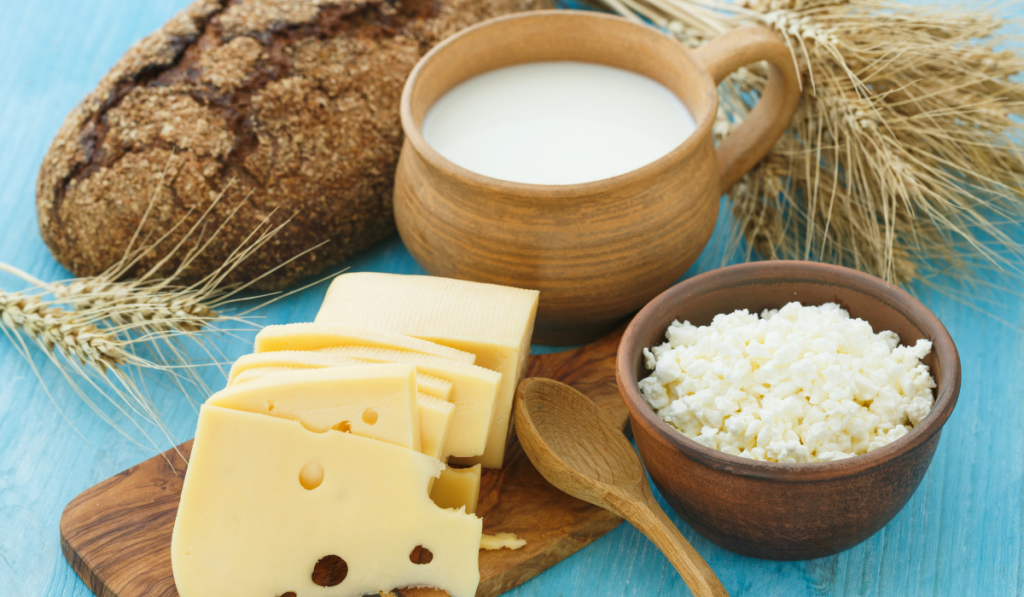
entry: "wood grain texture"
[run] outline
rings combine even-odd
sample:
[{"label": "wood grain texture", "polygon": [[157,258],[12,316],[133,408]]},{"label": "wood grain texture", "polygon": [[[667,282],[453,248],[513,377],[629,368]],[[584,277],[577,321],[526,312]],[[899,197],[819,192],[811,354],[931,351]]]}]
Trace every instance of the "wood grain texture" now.
[{"label": "wood grain texture", "polygon": [[560,382],[544,378],[526,378],[518,387],[515,399],[515,418],[522,447],[541,475],[553,485],[568,494],[611,511],[626,519],[656,544],[677,570],[696,597],[729,597],[714,573],[669,519],[653,497],[644,468],[637,454],[617,425],[583,394]]},{"label": "wood grain texture", "polygon": [[[396,223],[403,240],[418,263],[434,275],[541,290],[534,339],[539,343],[572,344],[596,340],[679,278],[695,262],[712,233],[717,216],[717,198],[770,149],[790,120],[801,92],[788,47],[769,30],[753,27],[735,31],[696,54],[655,29],[616,17],[579,12],[542,11],[497,18],[469,28],[444,41],[420,60],[407,80],[401,101],[402,125],[406,135],[396,175],[394,201]],[[476,174],[445,159],[425,141],[419,128],[429,107],[449,89],[481,73],[514,64],[549,60],[593,62],[636,72],[663,84],[684,103],[696,122],[696,128],[680,146],[646,166],[613,178],[573,185],[537,185],[508,182]],[[766,59],[771,66],[766,94],[750,117],[716,154],[712,130],[718,103],[714,83],[742,65]],[[713,79],[700,63],[707,60]]]},{"label": "wood grain texture", "polygon": [[[177,596],[171,567],[170,541],[192,444],[190,440],[92,487],[71,501],[60,518],[61,546],[66,559],[90,589],[99,597]],[[544,480],[524,454],[518,442],[513,442],[507,453],[504,469],[483,471],[477,513],[484,521],[484,533],[510,532],[527,541],[525,546],[516,550],[485,550],[480,552],[480,582],[477,597],[495,597],[539,574],[615,528],[622,521],[616,514],[566,495]],[[567,381],[613,379],[618,330],[611,338],[569,353],[532,356],[529,365],[531,370],[547,376],[564,374]],[[601,410],[610,413],[609,422],[621,430],[625,423],[621,399],[606,392],[601,395]],[[425,597],[446,595],[443,591],[422,588],[393,590],[398,597]]]},{"label": "wood grain texture", "polygon": [[[999,289],[972,290],[966,299],[925,288],[916,292],[944,323],[960,348],[963,376],[962,397],[945,427],[930,468],[913,498],[887,526],[863,543],[841,554],[806,562],[769,562],[736,555],[702,538],[670,510],[669,515],[735,597],[930,597],[950,595],[961,597],[1024,596],[1024,384],[1024,344],[1019,329],[1024,327],[1023,283],[1008,277]],[[188,4],[190,0],[37,0],[5,3],[0,26],[0,200],[0,259],[50,281],[70,275],[54,262],[35,229],[34,179],[46,149],[70,109],[91,89],[133,42],[148,34]],[[47,398],[29,366],[0,337],[0,595],[7,597],[88,597],[92,594],[61,555],[58,525],[62,510],[77,494],[160,451],[136,447],[106,425],[59,380],[59,373],[37,353],[36,362],[54,395],[54,403]],[[509,591],[509,597],[558,597],[687,595],[689,591],[660,551],[629,524],[621,526],[532,580]],[[423,274],[398,239],[393,237],[343,265],[353,270]],[[182,440],[193,435],[198,414],[178,392],[155,384],[150,393],[174,436]],[[266,324],[313,320],[326,288],[314,287],[258,311]],[[729,204],[715,202],[722,218],[709,246],[687,277],[723,264],[719,243],[725,239]],[[228,359],[250,352],[253,332],[242,332],[217,339]],[[225,384],[224,375],[212,367],[204,376],[212,386]],[[16,280],[0,276],[0,287],[10,290],[22,287]],[[1008,16],[1024,17],[1024,7],[1007,5]],[[108,406],[99,405],[120,423],[125,421]],[[994,312],[1009,325],[981,313]],[[669,508],[655,488],[661,507]]]}]

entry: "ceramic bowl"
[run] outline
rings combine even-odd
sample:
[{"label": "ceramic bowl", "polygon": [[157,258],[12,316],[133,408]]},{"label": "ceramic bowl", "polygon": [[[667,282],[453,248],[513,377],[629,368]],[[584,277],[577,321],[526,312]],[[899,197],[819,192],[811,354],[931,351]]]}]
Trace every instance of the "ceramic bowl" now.
[{"label": "ceramic bowl", "polygon": [[[877,532],[901,510],[919,485],[933,457],[942,428],[956,404],[961,382],[960,359],[951,337],[936,316],[909,294],[875,277],[843,267],[806,262],[759,262],[723,268],[693,277],[665,291],[643,308],[628,326],[619,346],[616,363],[617,384],[628,409],[636,445],[651,477],[670,505],[690,526],[715,543],[740,554],[774,560],[803,560],[835,554],[858,544]],[[794,300],[810,306],[836,301],[853,316],[869,321],[875,331],[893,330],[906,345],[925,337],[933,342],[933,351],[925,360],[936,382],[934,408],[918,426],[896,442],[859,456],[835,462],[792,464],[754,461],[713,450],[690,439],[658,418],[641,394],[637,382],[648,375],[641,350],[665,342],[665,331],[675,319],[707,326],[715,315],[741,309],[759,313],[766,308],[779,308]]]}]

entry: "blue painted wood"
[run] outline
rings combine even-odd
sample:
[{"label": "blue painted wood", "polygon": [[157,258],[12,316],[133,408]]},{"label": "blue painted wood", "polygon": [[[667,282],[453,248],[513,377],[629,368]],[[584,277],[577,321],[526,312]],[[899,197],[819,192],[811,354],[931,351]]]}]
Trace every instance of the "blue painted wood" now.
[{"label": "blue painted wood", "polygon": [[[1024,486],[1024,348],[1019,331],[980,314],[970,306],[929,290],[921,296],[946,324],[958,344],[963,362],[963,390],[959,405],[946,426],[935,460],[915,497],[887,527],[865,543],[839,555],[809,562],[776,563],[741,557],[714,546],[676,520],[733,595],[838,596],[1024,595],[1022,491]],[[53,260],[36,231],[33,185],[40,160],[66,113],[85,95],[131,43],[153,30],[186,5],[187,0],[43,0],[16,2],[6,1],[0,29],[0,259],[50,280],[68,276]],[[58,520],[64,505],[82,490],[150,456],[105,425],[67,387],[55,381],[55,370],[36,359],[54,391],[55,404],[46,398],[27,364],[0,340],[0,596],[85,596],[90,594],[59,553]],[[688,594],[685,587],[660,553],[631,527],[625,525],[509,594],[519,597],[548,596]],[[346,265],[358,270],[420,272],[397,238],[392,238]],[[259,311],[263,323],[311,320],[324,291],[320,286]],[[178,394],[158,388],[152,395],[175,437],[191,437],[196,420],[195,409]],[[1019,328],[1023,324],[1019,294],[986,291],[1000,317]],[[222,338],[223,351],[232,357],[245,353],[253,333]],[[710,248],[693,272],[721,263]],[[21,288],[15,280],[0,276],[0,288]],[[1016,293],[1024,291],[1017,281],[1005,280]],[[215,385],[218,373],[211,369],[206,378]],[[61,417],[59,406],[81,437]]]}]

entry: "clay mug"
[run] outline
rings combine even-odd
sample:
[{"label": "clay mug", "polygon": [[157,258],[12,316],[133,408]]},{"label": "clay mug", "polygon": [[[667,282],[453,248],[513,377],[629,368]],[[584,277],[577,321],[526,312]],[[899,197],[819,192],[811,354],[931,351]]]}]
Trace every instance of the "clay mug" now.
[{"label": "clay mug", "polygon": [[[486,21],[450,37],[426,54],[410,74],[401,97],[401,117],[405,138],[395,179],[394,206],[398,231],[413,257],[429,274],[540,290],[534,342],[549,344],[575,344],[597,339],[676,281],[698,257],[715,228],[721,196],[767,153],[789,124],[800,97],[800,84],[790,51],[773,31],[755,26],[736,29],[693,51],[652,27],[593,12],[549,10],[522,13]],[[596,63],[633,71],[661,83],[681,100],[696,121],[696,129],[680,145],[656,161],[619,176],[582,184],[550,185],[515,183],[483,176],[452,163],[425,142],[420,126],[430,106],[453,87],[479,74],[507,66],[540,61],[574,61]],[[715,149],[712,131],[718,104],[716,85],[737,68],[759,61],[768,62],[768,84],[753,112]]]}]

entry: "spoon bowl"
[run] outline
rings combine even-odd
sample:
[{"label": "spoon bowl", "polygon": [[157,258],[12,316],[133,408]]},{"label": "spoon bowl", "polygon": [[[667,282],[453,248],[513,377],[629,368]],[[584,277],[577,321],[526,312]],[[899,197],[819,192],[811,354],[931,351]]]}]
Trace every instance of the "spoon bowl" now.
[{"label": "spoon bowl", "polygon": [[[521,407],[536,432],[520,438],[520,443],[543,441],[554,457],[549,463],[553,472],[556,468],[560,475],[570,477],[576,485],[588,479],[587,485],[633,487],[646,480],[641,461],[626,438],[590,399],[563,383],[543,378],[532,378],[523,386]],[[601,450],[589,450],[592,443],[602,446]],[[532,450],[527,448],[527,454],[543,447],[537,446]]]},{"label": "spoon bowl", "polygon": [[541,378],[527,378],[517,387],[514,414],[519,441],[530,460],[546,480],[563,492],[616,513],[626,519],[655,543],[672,563],[696,597],[728,597],[727,593],[714,573],[668,518],[652,495],[642,463],[629,442],[593,401],[571,387],[558,381]]}]

